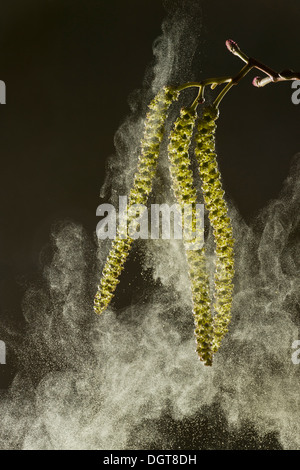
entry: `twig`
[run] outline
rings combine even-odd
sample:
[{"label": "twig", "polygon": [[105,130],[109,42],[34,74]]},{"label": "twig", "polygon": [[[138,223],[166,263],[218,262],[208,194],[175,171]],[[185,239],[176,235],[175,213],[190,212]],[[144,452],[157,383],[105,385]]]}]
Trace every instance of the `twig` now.
[{"label": "twig", "polygon": [[235,77],[230,77],[209,78],[198,82],[189,82],[178,87],[177,91],[181,91],[188,88],[195,87],[199,88],[198,94],[191,106],[191,109],[195,110],[199,104],[205,101],[204,95],[205,87],[210,85],[212,90],[219,85],[226,84],[223,89],[214,101],[213,105],[216,109],[224,97],[231,88],[236,85],[253,69],[257,69],[266,74],[266,77],[260,77],[258,76],[254,78],[252,84],[255,86],[260,88],[265,86],[270,83],[275,83],[285,81],[296,80],[300,80],[300,74],[288,69],[279,73],[255,59],[246,55],[233,40],[230,39],[226,41],[226,45],[229,51],[241,59],[246,64]]}]

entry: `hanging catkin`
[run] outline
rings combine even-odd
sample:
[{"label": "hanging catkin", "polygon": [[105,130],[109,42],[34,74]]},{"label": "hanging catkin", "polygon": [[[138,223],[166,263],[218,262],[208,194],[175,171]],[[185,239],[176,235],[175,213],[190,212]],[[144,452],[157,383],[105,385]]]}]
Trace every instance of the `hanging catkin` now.
[{"label": "hanging catkin", "polygon": [[199,121],[197,131],[195,137],[196,142],[195,153],[199,165],[199,169],[205,205],[209,213],[209,219],[212,226],[214,235],[216,260],[215,265],[215,279],[214,294],[215,298],[214,309],[216,313],[213,318],[213,327],[214,331],[213,340],[213,351],[214,353],[219,349],[222,339],[227,332],[231,316],[232,297],[234,268],[233,246],[234,242],[231,221],[228,215],[228,209],[224,197],[224,192],[222,188],[220,173],[218,168],[215,150],[215,136],[217,113],[213,107],[208,107],[203,110],[203,116]]},{"label": "hanging catkin", "polygon": [[[130,207],[136,204],[146,204],[150,192],[152,188],[152,183],[156,170],[160,146],[163,135],[165,122],[169,108],[172,102],[178,98],[178,92],[171,87],[165,87],[156,96],[149,105],[149,111],[146,116],[144,134],[141,143],[141,149],[138,161],[138,168],[134,178],[134,183],[129,196],[129,205],[128,210],[130,213]],[[128,216],[126,227],[119,227],[106,261],[95,298],[94,305],[95,312],[99,314],[105,310],[113,297],[116,287],[119,282],[119,278],[131,247],[133,240],[128,234],[127,228],[132,220],[134,216]]]},{"label": "hanging catkin", "polygon": [[[180,115],[175,122],[172,130],[170,134],[170,141],[168,147],[168,152],[172,185],[176,199],[182,210],[188,207],[195,207],[197,195],[193,182],[193,174],[190,166],[189,149],[197,116],[196,110],[191,109],[182,109]],[[205,253],[204,246],[198,249],[191,249],[191,244],[185,241],[185,248],[187,260],[192,293],[193,312],[195,325],[195,336],[197,347],[196,349],[200,359],[207,365],[212,365],[212,322],[209,292],[209,282],[205,264]],[[185,235],[191,238],[191,235],[196,233],[197,226],[195,217],[192,217],[191,229],[189,233],[185,231]],[[200,236],[199,232],[196,236]]]}]

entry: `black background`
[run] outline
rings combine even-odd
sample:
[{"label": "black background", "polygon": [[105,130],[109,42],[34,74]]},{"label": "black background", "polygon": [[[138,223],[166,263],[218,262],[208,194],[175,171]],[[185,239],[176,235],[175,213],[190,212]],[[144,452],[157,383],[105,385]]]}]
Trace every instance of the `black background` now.
[{"label": "black background", "polygon": [[[21,300],[27,282],[34,277],[40,266],[39,252],[48,243],[52,225],[58,220],[69,219],[82,224],[90,234],[94,233],[97,221],[95,214],[99,201],[99,190],[104,180],[106,159],[114,152],[113,135],[130,110],[126,100],[132,91],[142,86],[145,71],[153,62],[152,43],[161,32],[161,25],[168,11],[175,10],[179,4],[189,11],[189,2],[150,0],[107,1],[95,0],[11,0],[1,2],[0,29],[0,79],[5,81],[7,88],[7,103],[0,108],[1,163],[0,182],[0,298],[2,319],[14,327],[22,323]],[[224,99],[218,126],[218,152],[225,188],[244,218],[249,221],[271,198],[276,197],[288,172],[292,156],[300,150],[299,131],[299,107],[292,104],[290,82],[257,89],[251,85],[252,74]],[[241,66],[240,60],[227,52],[224,40],[231,38],[237,41],[244,51],[279,71],[285,68],[300,70],[298,29],[300,8],[298,0],[273,1],[253,0],[248,2],[211,0],[201,3],[203,18],[198,30],[199,42],[193,64],[195,75],[199,78],[234,74]]]}]

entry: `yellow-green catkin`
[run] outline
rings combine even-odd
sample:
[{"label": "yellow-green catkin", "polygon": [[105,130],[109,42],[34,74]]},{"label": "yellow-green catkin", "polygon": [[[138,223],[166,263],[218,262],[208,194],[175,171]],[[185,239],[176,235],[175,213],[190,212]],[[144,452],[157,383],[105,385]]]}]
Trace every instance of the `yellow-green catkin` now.
[{"label": "yellow-green catkin", "polygon": [[[188,205],[195,207],[197,199],[196,190],[193,183],[193,174],[190,166],[189,149],[197,116],[196,110],[190,109],[182,109],[180,115],[175,122],[172,130],[170,134],[170,139],[168,147],[168,154],[170,165],[170,170],[173,188],[176,199],[182,210]],[[188,265],[192,293],[193,311],[195,326],[195,337],[197,346],[196,350],[201,361],[208,365],[212,365],[212,335],[213,335],[211,310],[209,292],[209,281],[206,269],[204,246],[199,249],[190,249],[190,244],[185,243],[185,249]],[[195,217],[192,217],[191,231],[195,234],[196,228]]]},{"label": "yellow-green catkin", "polygon": [[215,298],[213,324],[214,335],[213,340],[213,351],[214,353],[219,349],[222,339],[227,332],[231,316],[232,299],[234,268],[234,258],[233,247],[234,241],[231,221],[228,215],[228,209],[224,197],[224,193],[221,182],[221,178],[217,163],[215,148],[215,136],[217,112],[213,107],[208,107],[203,110],[203,115],[198,124],[198,128],[195,137],[196,144],[195,149],[195,154],[199,164],[200,177],[202,181],[202,187],[205,205],[209,213],[209,217],[213,230],[215,244],[216,264],[214,294]]},{"label": "yellow-green catkin", "polygon": [[[134,183],[129,195],[128,210],[130,214],[130,207],[136,204],[141,204],[145,205],[152,188],[152,182],[156,171],[160,145],[163,137],[164,127],[169,108],[172,102],[178,98],[179,93],[171,87],[164,87],[150,103],[145,122],[144,134],[142,139],[137,171],[134,177]],[[130,215],[127,220],[127,227],[118,227],[116,238],[113,242],[104,267],[94,302],[94,310],[97,314],[101,314],[107,307],[114,295],[116,287],[119,282],[119,278],[130,250],[133,240],[128,234],[127,228],[134,217]]]}]

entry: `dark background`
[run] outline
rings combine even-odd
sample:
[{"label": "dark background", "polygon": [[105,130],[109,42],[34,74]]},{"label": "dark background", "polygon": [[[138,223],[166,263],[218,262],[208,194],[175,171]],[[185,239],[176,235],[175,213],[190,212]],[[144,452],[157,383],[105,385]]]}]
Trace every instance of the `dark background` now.
[{"label": "dark background", "polygon": [[[0,108],[1,163],[0,182],[0,303],[2,320],[13,327],[22,323],[21,302],[26,283],[33,279],[40,267],[40,250],[48,243],[52,225],[58,220],[69,219],[82,224],[90,234],[94,233],[97,221],[95,214],[99,201],[99,190],[104,179],[106,159],[114,152],[113,139],[116,130],[129,112],[127,99],[132,91],[142,86],[146,68],[153,63],[152,43],[161,33],[161,25],[166,15],[166,6],[170,11],[180,5],[189,10],[189,2],[150,0],[51,0],[11,0],[1,2],[0,29],[0,79],[5,81],[7,88],[7,103]],[[292,156],[300,150],[299,127],[299,107],[291,103],[291,83],[283,83],[256,90],[250,83],[255,73],[246,79],[224,99],[218,126],[218,153],[225,189],[247,222],[272,198],[276,197],[288,172]],[[300,70],[298,29],[300,8],[299,0],[253,0],[248,2],[211,0],[202,4],[203,21],[199,26],[201,33],[193,65],[195,75],[199,78],[232,74],[239,70],[241,62],[225,50],[225,40],[231,38],[237,41],[243,50],[277,70],[288,68]],[[7,375],[5,383],[11,381]]]}]

